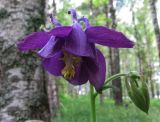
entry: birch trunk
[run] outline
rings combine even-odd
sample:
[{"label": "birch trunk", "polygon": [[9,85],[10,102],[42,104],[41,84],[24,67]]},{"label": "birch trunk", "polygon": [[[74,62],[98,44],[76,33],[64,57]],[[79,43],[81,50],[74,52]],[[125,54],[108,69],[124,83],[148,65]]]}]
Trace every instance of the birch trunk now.
[{"label": "birch trunk", "polygon": [[45,5],[44,0],[1,0],[0,5],[0,64],[0,122],[23,122],[28,119],[35,119],[44,120],[45,122],[49,122],[50,116],[48,102],[46,86],[46,80],[45,75],[42,71],[38,66],[39,63],[36,56],[32,53],[26,53],[28,54],[22,53],[17,51],[16,47],[16,43],[26,35],[32,31],[37,31],[40,25],[44,23],[44,11]]}]

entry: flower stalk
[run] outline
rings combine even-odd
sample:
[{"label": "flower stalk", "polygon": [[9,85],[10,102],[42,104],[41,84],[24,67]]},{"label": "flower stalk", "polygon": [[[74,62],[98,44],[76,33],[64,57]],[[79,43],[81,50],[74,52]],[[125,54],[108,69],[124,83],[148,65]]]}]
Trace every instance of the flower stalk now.
[{"label": "flower stalk", "polygon": [[91,109],[91,122],[96,122],[96,112],[95,99],[96,98],[94,94],[94,89],[92,85],[90,83],[90,95]]},{"label": "flower stalk", "polygon": [[105,85],[109,83],[109,82],[118,78],[122,76],[126,76],[128,74],[120,73],[118,74],[116,74],[112,76],[105,81]]}]

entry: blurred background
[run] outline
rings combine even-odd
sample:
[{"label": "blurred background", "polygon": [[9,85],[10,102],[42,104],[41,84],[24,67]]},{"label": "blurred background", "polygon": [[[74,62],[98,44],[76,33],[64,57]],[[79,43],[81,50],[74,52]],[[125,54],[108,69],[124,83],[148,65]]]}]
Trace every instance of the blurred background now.
[{"label": "blurred background", "polygon": [[[77,0],[0,0],[0,122],[24,122],[27,120],[42,120],[45,122],[89,122],[90,120],[89,83],[81,86],[73,86],[63,79],[52,76],[42,69],[40,65],[40,59],[34,52],[22,53],[17,50],[16,43],[31,32],[38,31],[48,30],[54,27],[49,20],[48,14],[52,13],[54,17],[64,25],[71,25],[72,23],[70,15],[66,14],[69,8],[75,8],[79,17],[86,16],[92,25],[100,25],[115,29],[124,33],[129,38],[135,42],[135,45],[133,49],[115,49],[106,47],[96,46],[102,51],[106,58],[107,70],[106,77],[119,73],[126,73],[130,71],[137,71],[144,76],[148,85],[151,101],[151,106],[149,111],[149,115],[147,115],[134,106],[128,97],[123,78],[111,82],[111,84],[117,87],[120,90],[108,90],[99,95],[96,100],[97,108],[97,118],[98,122],[160,122],[160,115],[159,117],[160,110],[160,51],[160,0]],[[80,24],[84,27],[84,22]]]}]

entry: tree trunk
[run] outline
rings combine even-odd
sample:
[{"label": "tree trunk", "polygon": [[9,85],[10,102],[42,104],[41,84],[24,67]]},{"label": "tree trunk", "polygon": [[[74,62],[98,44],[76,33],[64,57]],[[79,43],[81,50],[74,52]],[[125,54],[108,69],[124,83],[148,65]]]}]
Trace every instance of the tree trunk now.
[{"label": "tree trunk", "polygon": [[150,6],[151,10],[152,20],[153,25],[156,37],[158,51],[159,61],[159,65],[160,63],[160,29],[159,28],[157,16],[156,5],[157,0],[150,0]]},{"label": "tree trunk", "polygon": [[152,98],[155,98],[154,85],[154,81],[153,80],[151,81],[150,82],[151,94]]},{"label": "tree trunk", "polygon": [[160,91],[159,93],[159,83],[156,83],[156,95],[159,100]]},{"label": "tree trunk", "polygon": [[48,75],[49,77],[47,87],[48,85],[48,90],[47,88],[48,92],[48,96],[49,104],[50,112],[52,116],[52,118],[56,117],[60,117],[59,104],[58,88],[58,85],[56,81],[56,78],[49,74]]},{"label": "tree trunk", "polygon": [[[109,49],[110,61],[110,67],[111,75],[113,75],[119,73],[120,73],[120,60],[119,53],[119,49],[115,48],[111,48]],[[122,87],[121,80],[120,78],[116,80],[114,80],[112,81],[112,85],[116,86],[119,90],[113,90],[113,97],[116,105],[121,105],[122,103]],[[110,14],[111,14],[110,17],[112,20],[112,25],[111,25],[114,30],[116,27],[116,21],[115,10],[113,6],[113,0],[110,0],[109,6]]]},{"label": "tree trunk", "polygon": [[46,80],[46,76],[38,66],[37,63],[37,57],[32,53],[22,53],[16,50],[16,44],[18,40],[23,39],[21,38],[32,31],[37,31],[42,23],[43,25],[45,16],[44,11],[45,6],[44,0],[1,0],[0,9],[0,60],[0,85],[1,83],[0,90],[0,122],[23,122],[28,119],[36,119],[43,120],[46,122],[50,122],[50,117],[48,101],[47,94]]},{"label": "tree trunk", "polygon": [[[120,73],[120,60],[119,55],[119,51],[120,50],[111,48],[109,49],[110,59],[111,72],[111,76],[112,75],[119,73]],[[118,88],[118,90],[113,90],[113,97],[116,105],[121,105],[122,103],[122,88],[121,79],[119,78],[117,79],[112,81],[112,85]]]}]

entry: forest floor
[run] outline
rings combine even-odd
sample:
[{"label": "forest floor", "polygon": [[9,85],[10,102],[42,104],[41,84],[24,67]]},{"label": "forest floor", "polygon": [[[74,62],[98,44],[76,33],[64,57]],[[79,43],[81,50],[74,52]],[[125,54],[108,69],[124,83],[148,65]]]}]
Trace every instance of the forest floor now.
[{"label": "forest floor", "polygon": [[[115,106],[113,100],[109,99],[105,99],[104,104],[100,106],[99,99],[97,99],[97,122],[160,122],[160,100],[157,99],[151,100],[150,108],[149,113],[148,115],[142,112],[136,107],[129,100],[125,101],[124,102],[123,106],[117,107],[119,106]],[[89,96],[72,97],[63,95],[60,99],[61,113],[61,118],[59,119],[54,119],[53,122],[90,122],[90,105]]]}]

